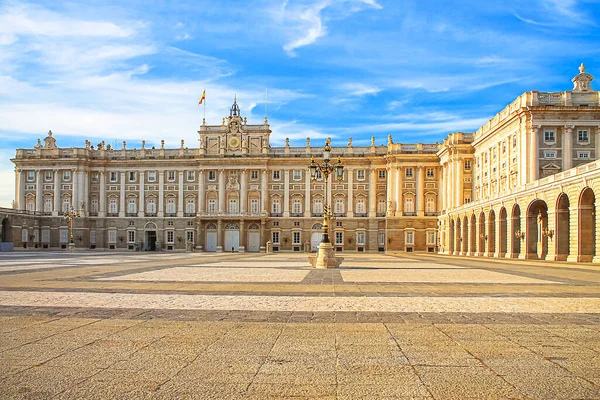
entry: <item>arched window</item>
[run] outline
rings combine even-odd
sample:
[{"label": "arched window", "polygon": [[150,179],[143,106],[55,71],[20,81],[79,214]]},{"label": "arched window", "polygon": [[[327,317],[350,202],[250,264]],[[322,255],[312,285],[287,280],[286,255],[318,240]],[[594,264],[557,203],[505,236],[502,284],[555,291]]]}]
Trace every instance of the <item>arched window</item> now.
[{"label": "arched window", "polygon": [[426,200],[426,207],[425,212],[430,213],[435,213],[436,211],[436,198],[434,197],[427,197]]},{"label": "arched window", "polygon": [[344,213],[345,211],[345,202],[343,198],[337,198],[336,200],[335,198],[334,213],[339,214]]},{"label": "arched window", "polygon": [[281,203],[279,198],[274,198],[272,201],[272,213],[276,213],[275,214],[281,213]]},{"label": "arched window", "polygon": [[404,211],[407,213],[414,213],[415,211],[415,204],[414,199],[415,198],[411,197],[406,196],[404,202]]}]

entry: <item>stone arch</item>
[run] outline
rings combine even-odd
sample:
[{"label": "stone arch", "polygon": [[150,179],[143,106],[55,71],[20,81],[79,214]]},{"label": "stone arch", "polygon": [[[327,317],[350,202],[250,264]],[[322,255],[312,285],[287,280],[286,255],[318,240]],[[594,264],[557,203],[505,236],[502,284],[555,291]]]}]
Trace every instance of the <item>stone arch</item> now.
[{"label": "stone arch", "polygon": [[526,258],[531,259],[544,259],[547,253],[548,238],[544,233],[548,226],[548,208],[546,202],[540,199],[534,199],[529,205],[527,209],[526,220],[526,228],[527,230],[525,239],[526,241]]},{"label": "stone arch", "polygon": [[207,224],[205,229],[208,230],[217,230],[217,228],[216,224],[212,223],[209,223]]},{"label": "stone arch", "polygon": [[470,223],[469,244],[469,255],[474,255],[477,250],[477,246],[476,225],[476,218],[474,214],[472,214],[470,218]]},{"label": "stone arch", "polygon": [[479,236],[478,239],[478,254],[479,256],[483,256],[486,250],[486,246],[485,221],[486,220],[485,213],[482,211],[479,216],[478,227]]},{"label": "stone arch", "polygon": [[322,224],[320,223],[316,223],[312,225],[311,229],[314,230],[322,230],[323,228]]},{"label": "stone arch", "polygon": [[511,215],[511,231],[512,239],[511,258],[517,258],[521,251],[521,239],[516,236],[521,233],[521,213],[519,204],[514,204],[512,208]]},{"label": "stone arch", "polygon": [[467,255],[468,253],[469,238],[469,234],[468,217],[465,215],[463,219],[462,233],[461,238],[462,236],[462,255]]},{"label": "stone arch", "polygon": [[153,222],[147,222],[144,226],[144,230],[157,230],[157,227],[155,223]]},{"label": "stone arch", "polygon": [[239,230],[239,225],[235,223],[231,223],[226,225],[225,230]]},{"label": "stone arch", "polygon": [[593,190],[589,187],[585,187],[582,191],[579,198],[578,213],[578,261],[583,262],[591,262],[595,254],[596,227],[595,218],[595,195]]},{"label": "stone arch", "polygon": [[2,219],[0,226],[0,242],[12,242],[12,227],[10,221],[8,217],[6,217]]},{"label": "stone arch", "polygon": [[456,219],[455,230],[456,228],[455,237],[455,241],[454,254],[459,255],[461,251],[461,247],[462,239],[461,235],[462,233],[462,229],[461,218],[458,216]]},{"label": "stone arch", "polygon": [[449,222],[449,250],[449,254],[453,254],[454,250],[454,231],[455,225],[454,220],[452,217]]},{"label": "stone arch", "polygon": [[258,225],[258,224],[253,223],[248,226],[248,230],[258,230],[261,228]]},{"label": "stone arch", "polygon": [[492,209],[489,213],[488,227],[487,232],[487,236],[488,250],[487,255],[491,257],[496,251],[496,215],[494,210]]},{"label": "stone arch", "polygon": [[570,203],[568,195],[564,192],[559,194],[556,203],[555,226],[555,230],[554,234],[555,238],[555,260],[565,261],[569,255],[570,239],[569,241],[570,231],[570,210],[569,212]]},{"label": "stone arch", "polygon": [[500,208],[498,224],[499,222],[498,231],[498,247],[497,252],[499,257],[504,257],[507,252],[507,240],[508,242],[507,229],[508,225],[507,220],[507,212],[505,207]]}]

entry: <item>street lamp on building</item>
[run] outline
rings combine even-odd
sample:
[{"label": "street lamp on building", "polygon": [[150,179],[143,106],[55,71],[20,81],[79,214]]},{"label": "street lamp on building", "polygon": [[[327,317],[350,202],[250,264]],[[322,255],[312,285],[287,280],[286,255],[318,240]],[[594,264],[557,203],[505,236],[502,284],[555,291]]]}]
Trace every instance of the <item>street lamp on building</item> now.
[{"label": "street lamp on building", "polygon": [[73,220],[80,217],[80,213],[79,211],[75,211],[72,205],[69,211],[64,213],[64,218],[68,221],[69,225],[69,241],[68,248],[69,252],[73,252],[75,247],[73,231]]},{"label": "street lamp on building", "polygon": [[313,256],[309,257],[309,261],[314,268],[334,268],[339,266],[343,259],[335,256],[329,237],[329,223],[331,216],[331,206],[328,202],[328,188],[329,176],[334,174],[338,181],[342,181],[344,176],[344,169],[340,157],[337,158],[337,162],[331,162],[331,155],[332,149],[330,143],[332,139],[328,138],[323,149],[323,162],[318,164],[313,157],[309,166],[311,181],[315,181],[320,174],[324,179],[324,197],[323,220],[323,236],[321,242],[318,247],[318,251],[317,256]]}]

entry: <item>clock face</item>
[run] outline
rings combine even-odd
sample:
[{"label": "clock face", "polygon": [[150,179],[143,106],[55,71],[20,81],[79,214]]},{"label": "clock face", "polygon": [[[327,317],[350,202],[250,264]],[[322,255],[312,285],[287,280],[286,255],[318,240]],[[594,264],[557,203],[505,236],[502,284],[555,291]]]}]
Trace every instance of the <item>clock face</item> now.
[{"label": "clock face", "polygon": [[240,142],[238,137],[233,136],[228,139],[228,143],[230,147],[234,148],[238,147]]}]

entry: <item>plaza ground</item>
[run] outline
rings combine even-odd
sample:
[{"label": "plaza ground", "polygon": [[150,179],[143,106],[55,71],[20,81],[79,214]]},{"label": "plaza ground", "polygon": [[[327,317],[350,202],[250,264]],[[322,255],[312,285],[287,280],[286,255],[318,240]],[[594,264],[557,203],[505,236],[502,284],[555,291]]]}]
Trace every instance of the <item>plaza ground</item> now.
[{"label": "plaza ground", "polygon": [[417,255],[347,254],[340,270],[311,270],[304,254],[112,253],[24,253],[0,254],[0,399],[54,398],[59,399],[105,398],[158,399],[181,398],[215,399],[274,398],[376,399],[600,399],[600,265],[572,264]]}]

